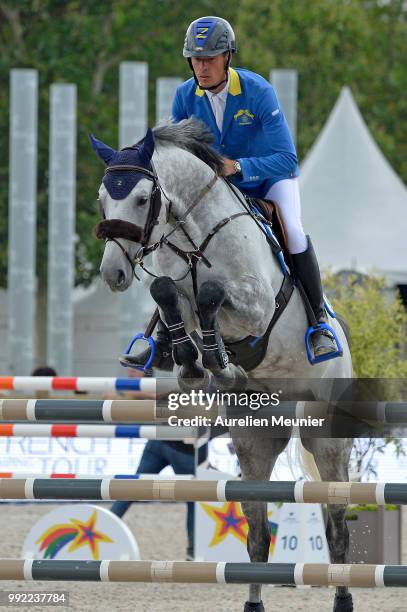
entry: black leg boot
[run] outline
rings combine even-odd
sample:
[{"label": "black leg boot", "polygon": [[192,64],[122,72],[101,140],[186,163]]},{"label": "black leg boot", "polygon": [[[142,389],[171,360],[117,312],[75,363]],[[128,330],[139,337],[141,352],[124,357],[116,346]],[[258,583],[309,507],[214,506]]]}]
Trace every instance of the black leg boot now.
[{"label": "black leg boot", "polygon": [[[155,342],[155,354],[152,362],[151,367],[160,369],[166,371],[173,371],[174,363],[172,355],[172,343],[170,334],[168,329],[161,319],[159,319],[157,325],[157,332]],[[149,347],[142,352],[135,355],[124,355],[120,360],[123,365],[137,366],[140,367],[144,366],[149,359],[151,351]]]},{"label": "black leg boot", "polygon": [[[291,255],[294,268],[294,275],[300,281],[309,301],[317,322],[322,323],[327,323],[327,318],[324,305],[323,293],[319,268],[316,256],[309,236],[307,236],[308,247],[304,252],[297,254]],[[310,339],[313,349],[315,358],[337,351],[337,346],[331,334],[326,329],[313,333]]]}]

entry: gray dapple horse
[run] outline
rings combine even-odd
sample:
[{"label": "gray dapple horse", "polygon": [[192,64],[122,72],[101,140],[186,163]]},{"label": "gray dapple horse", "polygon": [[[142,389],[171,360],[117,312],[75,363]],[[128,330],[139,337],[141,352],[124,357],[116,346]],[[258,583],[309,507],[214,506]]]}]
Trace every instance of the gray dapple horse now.
[{"label": "gray dapple horse", "polygon": [[[125,291],[133,281],[134,267],[148,251],[152,251],[152,267],[158,278],[151,285],[151,294],[159,306],[161,316],[172,333],[174,358],[181,384],[192,378],[202,385],[205,371],[209,370],[220,387],[230,389],[245,378],[245,374],[239,367],[227,362],[222,341],[235,341],[250,336],[263,336],[276,307],[275,296],[282,283],[283,273],[267,242],[251,217],[244,213],[240,200],[221,177],[222,159],[210,148],[211,135],[202,124],[192,119],[175,124],[163,124],[148,132],[142,143],[137,146],[117,152],[91,136],[93,146],[106,165],[106,172],[98,194],[104,218],[98,228],[98,237],[107,239],[100,271],[112,291]],[[337,320],[329,319],[343,346],[343,357],[311,366],[306,357],[304,337],[308,324],[301,297],[295,288],[287,306],[271,333],[265,358],[250,374],[251,378],[333,379],[352,376],[351,358],[344,333]],[[232,436],[244,479],[268,480],[278,455],[284,450],[288,440],[262,437],[239,437],[239,432],[231,430]],[[303,440],[304,447],[312,453],[322,479],[326,481],[347,481],[352,439],[316,439]],[[270,536],[265,503],[251,502],[241,504],[249,525],[248,550],[251,561],[267,562]],[[327,535],[332,563],[345,563],[348,547],[348,533],[344,517],[346,506],[328,506]],[[195,293],[188,258],[182,255],[203,244],[210,231],[227,217],[233,217],[212,236],[197,264]],[[353,608],[351,595],[346,587],[337,587],[334,605],[335,612],[350,612]],[[261,585],[251,585],[246,610],[262,611]],[[188,335],[195,330],[207,332],[206,348],[200,365],[196,347]]]}]

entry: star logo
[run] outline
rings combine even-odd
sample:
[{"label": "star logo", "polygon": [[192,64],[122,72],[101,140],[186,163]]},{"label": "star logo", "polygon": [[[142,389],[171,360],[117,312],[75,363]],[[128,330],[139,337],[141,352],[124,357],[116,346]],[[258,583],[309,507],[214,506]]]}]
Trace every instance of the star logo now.
[{"label": "star logo", "polygon": [[238,502],[225,502],[222,507],[215,507],[201,502],[202,509],[215,521],[215,533],[209,545],[210,547],[215,546],[223,541],[229,535],[236,537],[241,543],[246,544],[248,528],[247,521]]},{"label": "star logo", "polygon": [[[215,524],[215,531],[211,541],[208,547],[213,547],[224,541],[227,536],[231,536],[237,538],[245,547],[247,542],[248,526],[247,520],[243,513],[239,502],[226,502],[220,507],[204,503],[200,503],[201,507],[210,518],[214,520]],[[270,545],[270,554],[272,555],[274,551],[277,536],[278,524],[269,520],[269,525],[271,538]],[[270,511],[267,516],[270,517],[272,513]]]},{"label": "star logo", "polygon": [[44,551],[44,559],[49,558],[54,559],[63,546],[69,545],[67,552],[71,553],[87,545],[92,553],[93,560],[99,560],[99,544],[103,542],[106,543],[114,543],[111,538],[96,529],[97,511],[95,510],[86,522],[71,517],[70,523],[54,525],[44,532],[35,544],[40,544],[40,551]]}]

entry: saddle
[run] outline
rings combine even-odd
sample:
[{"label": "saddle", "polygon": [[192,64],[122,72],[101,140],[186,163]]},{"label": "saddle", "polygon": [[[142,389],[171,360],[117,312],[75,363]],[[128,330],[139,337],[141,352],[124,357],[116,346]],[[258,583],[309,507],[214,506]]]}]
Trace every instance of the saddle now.
[{"label": "saddle", "polygon": [[283,222],[276,204],[270,200],[255,198],[250,198],[249,203],[260,211],[265,220],[271,227],[274,234],[281,246],[283,251],[285,261],[289,264],[290,258],[288,248],[287,238]]}]

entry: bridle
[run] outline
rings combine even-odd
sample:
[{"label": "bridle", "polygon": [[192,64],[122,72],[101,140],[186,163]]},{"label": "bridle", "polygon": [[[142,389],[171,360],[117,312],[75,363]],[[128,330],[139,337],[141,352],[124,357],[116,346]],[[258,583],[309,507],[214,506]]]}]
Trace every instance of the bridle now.
[{"label": "bridle", "polygon": [[[214,235],[223,227],[232,220],[240,216],[251,214],[247,211],[237,213],[223,219],[211,230],[200,245],[196,245],[185,228],[185,222],[192,211],[212,189],[219,177],[216,172],[212,178],[198,193],[196,197],[187,209],[180,217],[176,216],[172,209],[172,201],[166,196],[157,175],[151,160],[152,171],[141,166],[127,164],[107,166],[106,173],[127,171],[140,173],[153,182],[147,219],[144,228],[130,222],[119,219],[106,219],[102,208],[103,220],[96,226],[95,231],[96,237],[106,242],[111,241],[117,244],[130,264],[134,277],[140,280],[135,271],[137,265],[150,275],[157,279],[157,275],[147,269],[143,261],[145,256],[166,245],[188,265],[186,273],[173,281],[177,282],[182,281],[191,273],[194,293],[196,297],[198,290],[196,265],[201,261],[209,268],[213,267],[203,253]],[[149,242],[154,228],[157,224],[162,205],[162,194],[169,203],[167,222],[171,216],[175,222],[170,231],[162,235],[159,240],[151,244]],[[182,249],[168,239],[177,229],[181,230],[194,250],[187,251]],[[133,259],[128,252],[119,241],[120,238],[135,242],[141,245]]]}]

